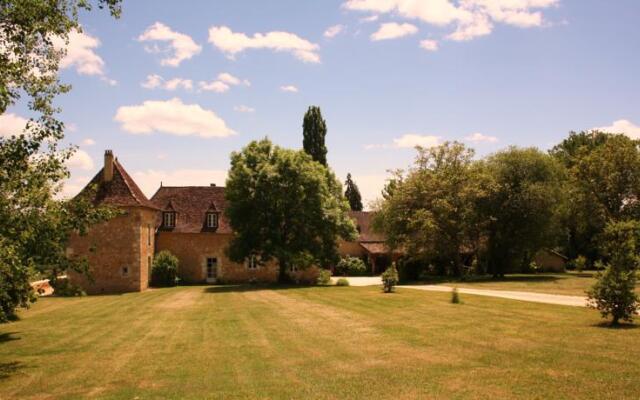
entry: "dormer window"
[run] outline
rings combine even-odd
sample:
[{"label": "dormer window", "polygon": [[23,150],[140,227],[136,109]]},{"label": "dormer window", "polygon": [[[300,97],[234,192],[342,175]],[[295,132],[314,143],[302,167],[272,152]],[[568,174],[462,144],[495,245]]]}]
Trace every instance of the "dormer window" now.
[{"label": "dormer window", "polygon": [[167,228],[171,228],[175,227],[176,217],[176,213],[174,212],[163,212],[163,226]]},{"label": "dormer window", "polygon": [[214,229],[218,227],[218,214],[214,212],[207,212],[206,217],[206,227]]}]

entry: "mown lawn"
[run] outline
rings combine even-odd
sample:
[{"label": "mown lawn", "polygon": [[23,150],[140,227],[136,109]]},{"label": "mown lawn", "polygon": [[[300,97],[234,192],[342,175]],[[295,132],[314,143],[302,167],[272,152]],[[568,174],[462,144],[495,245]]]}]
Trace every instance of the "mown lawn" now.
[{"label": "mown lawn", "polygon": [[637,398],[640,391],[640,328],[612,329],[600,326],[599,314],[592,310],[462,295],[463,305],[449,304],[449,294],[400,289],[394,294],[383,294],[375,287],[262,288],[258,287],[195,286],[154,290],[137,294],[75,298],[46,298],[22,314],[22,321],[0,326],[0,398],[109,398],[118,399],[199,398],[343,399],[348,398],[546,399]]},{"label": "mown lawn", "polygon": [[[494,279],[490,276],[486,276],[474,278],[468,281],[453,281],[440,278],[436,281],[426,283],[431,283],[464,288],[469,288],[499,290],[522,291],[566,295],[585,296],[587,291],[595,282],[595,272],[590,271],[581,273],[570,272],[564,273],[515,274],[508,274],[502,279]],[[640,293],[640,278],[636,287],[636,292]]]}]

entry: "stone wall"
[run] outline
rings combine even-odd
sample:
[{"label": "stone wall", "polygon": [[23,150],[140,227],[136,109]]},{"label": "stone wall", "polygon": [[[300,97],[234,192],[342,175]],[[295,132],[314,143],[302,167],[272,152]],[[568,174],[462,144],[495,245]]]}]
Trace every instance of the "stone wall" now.
[{"label": "stone wall", "polygon": [[278,273],[277,266],[273,263],[250,270],[246,265],[233,262],[225,255],[225,250],[229,243],[232,235],[209,232],[193,233],[177,233],[160,231],[156,236],[156,251],[168,250],[180,260],[179,274],[184,283],[206,283],[206,258],[217,258],[217,283],[252,282],[277,282]]},{"label": "stone wall", "polygon": [[133,207],[123,209],[125,214],[90,229],[86,236],[71,235],[67,251],[71,256],[84,257],[88,259],[92,281],[85,276],[72,271],[67,274],[71,282],[80,286],[88,293],[93,294],[130,292],[145,290],[148,286],[149,274],[148,263],[148,257],[154,253],[154,240],[148,241],[147,225],[151,224],[151,231],[153,235],[153,224],[155,220],[155,212],[149,209]]}]

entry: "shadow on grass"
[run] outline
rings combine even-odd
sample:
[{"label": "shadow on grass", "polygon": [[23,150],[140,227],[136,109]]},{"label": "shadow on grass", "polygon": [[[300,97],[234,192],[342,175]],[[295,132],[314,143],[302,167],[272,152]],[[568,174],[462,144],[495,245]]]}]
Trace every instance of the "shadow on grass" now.
[{"label": "shadow on grass", "polygon": [[0,380],[6,379],[17,373],[20,369],[24,368],[23,363],[16,361],[12,362],[0,362]]},{"label": "shadow on grass", "polygon": [[604,321],[597,323],[592,325],[592,326],[600,328],[615,330],[627,330],[636,329],[640,327],[640,326],[632,323],[620,323],[616,325],[612,325],[610,321]]},{"label": "shadow on grass", "polygon": [[318,288],[334,288],[337,286],[329,285],[325,286],[317,285],[306,285],[284,284],[231,284],[227,285],[217,285],[204,288],[204,293],[214,293],[212,294],[221,293],[244,292],[262,291],[265,290],[286,290],[295,289]]},{"label": "shadow on grass", "polygon": [[1,333],[0,336],[0,343],[1,343],[12,341],[19,340],[22,338],[15,336],[18,333],[16,332],[8,332],[4,333]]}]

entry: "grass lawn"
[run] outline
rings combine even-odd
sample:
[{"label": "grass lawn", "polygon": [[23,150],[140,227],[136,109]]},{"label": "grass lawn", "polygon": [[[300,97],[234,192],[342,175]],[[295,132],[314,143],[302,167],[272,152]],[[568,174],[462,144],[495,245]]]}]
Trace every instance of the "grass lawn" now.
[{"label": "grass lawn", "polygon": [[143,293],[79,298],[45,298],[22,314],[21,321],[0,326],[0,399],[43,398],[101,398],[124,399],[189,398],[265,398],[276,399],[307,398],[335,399],[354,398],[540,399],[637,398],[640,391],[640,328],[612,329],[600,326],[599,314],[593,310],[463,295],[461,305],[449,304],[449,294],[403,289],[394,294],[383,294],[375,287],[262,288],[258,287],[194,286],[147,291]]},{"label": "grass lawn", "polygon": [[[570,272],[564,273],[515,274],[506,275],[504,279],[495,280],[490,276],[485,276],[472,279],[464,282],[439,279],[435,282],[429,282],[427,283],[440,284],[450,286],[455,284],[456,287],[465,288],[500,290],[523,291],[566,295],[585,296],[585,291],[591,287],[595,282],[595,272],[590,271],[581,273]],[[640,293],[640,279],[636,287],[636,292]]]}]

